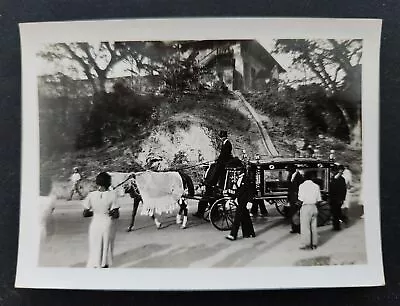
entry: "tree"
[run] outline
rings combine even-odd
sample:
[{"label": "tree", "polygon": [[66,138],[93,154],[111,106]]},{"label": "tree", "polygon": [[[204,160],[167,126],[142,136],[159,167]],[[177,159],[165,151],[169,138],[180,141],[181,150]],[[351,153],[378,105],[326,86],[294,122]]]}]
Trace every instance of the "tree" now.
[{"label": "tree", "polygon": [[361,72],[362,46],[362,40],[358,39],[348,40],[337,40],[333,39],[323,40],[291,39],[277,39],[274,52],[291,53],[293,65],[307,67],[314,76],[309,80],[312,82],[318,81],[324,89],[327,95],[340,111],[349,132],[350,141],[352,145],[357,146],[361,144]]},{"label": "tree", "polygon": [[69,61],[71,68],[79,73],[83,73],[89,81],[93,89],[93,93],[105,91],[105,84],[109,73],[115,65],[127,56],[123,49],[115,48],[115,44],[108,42],[102,42],[95,46],[83,41],[78,43],[58,43],[49,45],[42,51],[38,54],[43,58],[49,61]]},{"label": "tree", "polygon": [[116,43],[117,48],[125,51],[129,60],[135,63],[129,72],[157,76],[165,83],[167,92],[175,96],[179,92],[189,89],[199,89],[199,77],[203,71],[197,62],[196,57],[198,53],[196,42],[186,41],[155,41],[151,42],[120,42]]}]

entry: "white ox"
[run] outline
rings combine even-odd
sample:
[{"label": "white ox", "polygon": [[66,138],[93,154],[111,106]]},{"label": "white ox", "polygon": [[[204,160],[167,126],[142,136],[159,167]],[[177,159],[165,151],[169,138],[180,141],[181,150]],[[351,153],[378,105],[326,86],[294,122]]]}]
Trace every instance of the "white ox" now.
[{"label": "white ox", "polygon": [[[133,230],[135,216],[140,202],[143,202],[142,214],[150,216],[154,221],[159,229],[161,225],[155,214],[161,214],[165,212],[170,212],[176,208],[178,200],[181,198],[185,191],[185,187],[189,183],[189,189],[193,188],[191,180],[188,176],[177,172],[161,172],[145,171],[136,173],[108,172],[112,178],[111,187],[117,192],[118,197],[123,197],[127,192],[134,199],[132,217],[128,231]],[[38,222],[41,240],[45,240],[51,230],[50,225],[52,212],[54,211],[57,199],[66,197],[67,192],[66,184],[61,182],[53,182],[49,196],[40,196]],[[94,182],[86,182],[85,194],[95,189]],[[140,195],[136,194],[138,189]]]},{"label": "white ox", "polygon": [[[137,209],[140,201],[143,201],[142,215],[148,215],[153,219],[158,229],[162,225],[156,217],[156,214],[168,213],[177,208],[178,201],[184,194],[186,188],[193,189],[193,185],[191,180],[188,176],[175,171],[165,172],[144,171],[144,172],[129,173],[113,172],[108,172],[112,178],[112,188],[114,188],[119,196],[123,196],[125,193],[129,193],[135,199],[132,214],[132,219],[128,231],[132,230]],[[138,198],[135,188],[141,194]]]}]

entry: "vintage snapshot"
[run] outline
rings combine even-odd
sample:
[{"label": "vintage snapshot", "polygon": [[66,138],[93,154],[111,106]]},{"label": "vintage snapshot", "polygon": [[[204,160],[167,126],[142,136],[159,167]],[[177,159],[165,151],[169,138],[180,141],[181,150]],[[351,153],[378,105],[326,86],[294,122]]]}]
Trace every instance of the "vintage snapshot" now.
[{"label": "vintage snapshot", "polygon": [[252,289],[372,286],[384,285],[380,233],[378,136],[380,20],[290,19],[231,19],[174,19],[41,23],[20,25],[22,58],[23,142],[20,232],[16,287],[123,290]]}]

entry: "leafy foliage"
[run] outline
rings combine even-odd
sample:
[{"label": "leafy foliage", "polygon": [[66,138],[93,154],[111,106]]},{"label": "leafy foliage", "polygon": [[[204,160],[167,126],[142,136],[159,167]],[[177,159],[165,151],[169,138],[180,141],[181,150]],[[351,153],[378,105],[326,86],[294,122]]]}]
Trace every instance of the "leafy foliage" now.
[{"label": "leafy foliage", "polygon": [[134,92],[120,83],[114,84],[114,93],[99,93],[94,96],[92,107],[88,115],[82,118],[83,122],[82,129],[78,135],[76,142],[76,146],[78,149],[86,147],[99,146],[106,144],[113,144],[119,141],[123,141],[132,134],[140,134],[153,125],[157,124],[159,114],[157,105],[161,103],[163,99],[159,97],[151,96],[141,96],[134,93]]},{"label": "leafy foliage", "polygon": [[[339,122],[344,126],[341,128],[334,128],[336,133],[342,137],[345,133],[347,138],[354,146],[359,146],[361,142],[361,76],[362,40],[358,39],[346,40],[340,40],[330,39],[326,40],[290,39],[277,39],[275,49],[275,53],[287,53],[292,55],[292,64],[296,67],[307,67],[313,76],[312,79],[324,89],[327,99],[323,99],[322,102],[327,111],[322,112],[321,114],[328,125],[329,129],[336,126],[335,122]],[[320,113],[317,105],[315,105],[316,113]],[[328,106],[327,102],[333,104]]]},{"label": "leafy foliage", "polygon": [[335,104],[340,102],[338,100],[332,101],[333,97],[328,97],[322,87],[316,84],[300,86],[297,90],[288,87],[279,92],[271,88],[265,92],[261,93],[247,95],[248,100],[257,108],[269,115],[273,119],[275,127],[279,127],[286,135],[294,137],[314,137],[320,134],[327,134],[348,141],[349,132],[340,111]]}]

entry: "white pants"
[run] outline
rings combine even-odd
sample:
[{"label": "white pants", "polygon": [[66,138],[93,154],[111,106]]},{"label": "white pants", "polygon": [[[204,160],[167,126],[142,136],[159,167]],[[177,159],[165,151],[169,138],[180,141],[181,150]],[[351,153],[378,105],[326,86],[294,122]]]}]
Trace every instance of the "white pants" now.
[{"label": "white pants", "polygon": [[315,245],[316,247],[318,241],[317,226],[317,220],[318,212],[317,208],[315,204],[303,204],[300,210],[300,228],[302,245],[304,246]]}]

